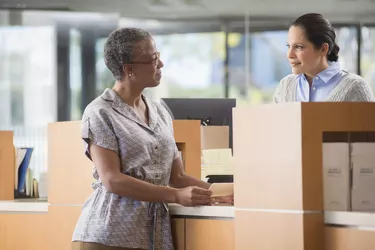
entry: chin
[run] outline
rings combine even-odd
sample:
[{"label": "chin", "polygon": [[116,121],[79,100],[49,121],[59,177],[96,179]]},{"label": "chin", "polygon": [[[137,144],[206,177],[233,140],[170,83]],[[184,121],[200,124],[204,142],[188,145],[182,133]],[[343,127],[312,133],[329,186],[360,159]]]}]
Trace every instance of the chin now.
[{"label": "chin", "polygon": [[296,75],[302,74],[303,72],[301,69],[297,68],[292,68],[292,73]]},{"label": "chin", "polygon": [[160,83],[160,81],[156,80],[154,80],[148,87],[152,88],[153,87],[157,87]]}]

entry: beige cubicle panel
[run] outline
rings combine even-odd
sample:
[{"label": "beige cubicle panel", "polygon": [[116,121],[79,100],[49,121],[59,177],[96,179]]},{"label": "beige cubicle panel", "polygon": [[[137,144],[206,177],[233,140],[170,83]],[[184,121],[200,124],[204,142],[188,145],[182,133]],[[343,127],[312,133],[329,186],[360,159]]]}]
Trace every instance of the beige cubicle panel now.
[{"label": "beige cubicle panel", "polygon": [[15,149],[13,141],[13,131],[0,131],[0,200],[14,200],[15,178]]},{"label": "beige cubicle panel", "polygon": [[186,220],[183,218],[172,218],[171,222],[171,226],[173,241],[175,250],[185,250],[186,248],[186,240],[185,234],[186,234],[185,230],[186,226]]},{"label": "beige cubicle panel", "polygon": [[49,206],[48,213],[48,237],[49,249],[64,250],[71,250],[71,241],[73,232],[77,221],[81,213],[81,206]]},{"label": "beige cubicle panel", "polygon": [[59,249],[57,248],[48,248],[49,241],[48,234],[48,213],[0,213],[0,250],[42,250]]},{"label": "beige cubicle panel", "polygon": [[49,204],[48,211],[48,229],[49,249],[67,250],[71,250],[71,244],[72,234],[78,218],[81,212],[81,207],[92,192],[93,191],[91,185],[94,180],[92,174],[93,164],[84,154],[84,146],[81,137],[81,121],[71,121],[69,122],[63,122],[53,123],[48,125],[48,172],[49,176],[48,199]]},{"label": "beige cubicle panel", "polygon": [[196,120],[173,120],[174,136],[177,146],[182,153],[183,161],[186,173],[196,178],[201,179],[201,128],[200,121]]},{"label": "beige cubicle panel", "polygon": [[345,228],[327,226],[325,229],[325,250],[375,250],[375,232],[366,230],[367,229]]},{"label": "beige cubicle panel", "polygon": [[48,202],[53,205],[57,204],[72,205],[82,205],[92,191],[91,184],[93,181],[92,173],[93,165],[91,161],[84,155],[84,147],[80,132],[81,132],[81,121],[73,121],[71,122],[63,122],[53,123],[48,125],[48,173],[49,177],[48,198]]},{"label": "beige cubicle panel", "polygon": [[186,219],[185,238],[186,246],[186,250],[207,250],[211,249],[220,250],[233,250],[234,244],[234,220],[206,219]]},{"label": "beige cubicle panel", "polygon": [[247,108],[235,108],[233,121],[235,174],[235,238],[236,250],[256,249],[261,250],[290,250],[294,249],[303,250],[324,249],[325,242],[324,235],[322,169],[322,144],[323,132],[348,132],[375,131],[375,103],[288,103],[256,106]]}]

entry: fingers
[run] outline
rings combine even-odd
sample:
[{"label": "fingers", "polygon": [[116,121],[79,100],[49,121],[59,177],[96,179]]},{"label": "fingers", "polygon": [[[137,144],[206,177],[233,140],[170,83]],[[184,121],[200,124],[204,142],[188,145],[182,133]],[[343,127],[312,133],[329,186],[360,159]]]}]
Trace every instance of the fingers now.
[{"label": "fingers", "polygon": [[234,197],[233,195],[229,196],[225,196],[213,198],[211,198],[212,192],[209,190],[197,187],[190,187],[190,206],[212,205],[215,203],[221,203],[234,204]]},{"label": "fingers", "polygon": [[212,204],[211,200],[193,200],[192,202],[192,206],[210,206]]},{"label": "fingers", "polygon": [[202,195],[206,195],[210,196],[212,195],[212,191],[205,189],[197,187],[193,187],[192,189],[193,193]]},{"label": "fingers", "polygon": [[211,197],[208,195],[194,194],[193,193],[192,198],[193,203],[200,205],[204,205],[211,204]]},{"label": "fingers", "polygon": [[194,206],[205,205],[210,205],[211,203],[211,191],[202,188],[196,187],[192,187],[191,199]]},{"label": "fingers", "polygon": [[218,197],[214,198],[213,201],[215,203],[223,203],[232,204],[233,206],[234,202],[234,196],[232,195],[233,196],[228,196]]}]

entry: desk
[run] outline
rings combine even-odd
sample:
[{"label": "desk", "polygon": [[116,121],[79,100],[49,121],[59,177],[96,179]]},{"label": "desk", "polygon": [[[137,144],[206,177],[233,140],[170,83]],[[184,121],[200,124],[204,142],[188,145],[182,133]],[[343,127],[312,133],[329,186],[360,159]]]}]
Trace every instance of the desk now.
[{"label": "desk", "polygon": [[170,212],[172,216],[172,228],[176,250],[190,250],[209,249],[232,250],[234,249],[234,206],[213,206],[191,207],[185,207],[175,204],[170,204]]},{"label": "desk", "polygon": [[[67,243],[59,245],[59,250],[70,250],[70,238],[75,224],[76,218],[80,213],[81,206],[70,206],[71,212],[62,217],[59,223],[47,220],[49,213],[59,209],[59,206],[51,206],[48,202],[0,201],[0,250],[17,250],[21,249],[40,250],[50,250],[49,245],[67,241]],[[169,207],[172,218],[173,233],[176,245],[176,250],[205,250],[209,249],[222,250],[234,250],[234,238],[235,208],[231,206],[219,206],[185,207],[171,203]],[[375,213],[341,212],[325,212],[324,216],[325,224],[325,242],[326,250],[375,250]],[[46,237],[52,229],[56,230],[56,226],[59,233],[54,232],[55,237]]]},{"label": "desk", "polygon": [[[70,239],[77,219],[80,214],[81,206],[77,206],[63,207],[51,205],[46,202],[36,202],[0,201],[0,250],[14,250],[27,249],[44,250],[51,249],[51,246],[59,246],[59,250],[70,250]],[[185,207],[175,204],[170,204],[170,212],[172,216],[172,224],[176,245],[176,250],[183,250],[216,249],[229,250],[233,249],[234,241],[234,207],[228,206],[221,206]],[[48,233],[54,231],[53,235]],[[60,214],[63,210],[65,214]],[[59,221],[55,220],[59,217]],[[23,238],[19,238],[21,234]]]},{"label": "desk", "polygon": [[28,202],[6,201],[0,201],[0,250],[19,250],[23,249],[34,250],[48,250],[48,242],[46,236],[48,232],[48,203],[44,202]]}]

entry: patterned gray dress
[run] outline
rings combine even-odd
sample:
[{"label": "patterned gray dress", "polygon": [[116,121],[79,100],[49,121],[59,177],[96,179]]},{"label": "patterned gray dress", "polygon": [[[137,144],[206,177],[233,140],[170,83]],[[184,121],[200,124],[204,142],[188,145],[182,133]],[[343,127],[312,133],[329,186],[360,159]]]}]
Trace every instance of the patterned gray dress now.
[{"label": "patterned gray dress", "polygon": [[[121,172],[125,174],[156,185],[168,185],[173,161],[178,157],[178,151],[174,139],[172,121],[168,112],[159,104],[151,101],[143,97],[149,109],[149,125],[145,124],[135,113],[131,107],[124,103],[117,93],[110,89],[106,89],[104,93],[87,106],[84,112],[82,120],[82,137],[85,142],[85,154],[91,159],[88,149],[88,141],[107,149],[117,152],[121,161]],[[97,171],[94,166],[94,177],[96,181],[92,184],[94,191],[85,203],[73,234],[72,241],[93,242],[116,247],[162,250],[172,250],[173,247],[168,209],[168,204],[144,202],[121,196],[108,192],[101,183]]]}]

